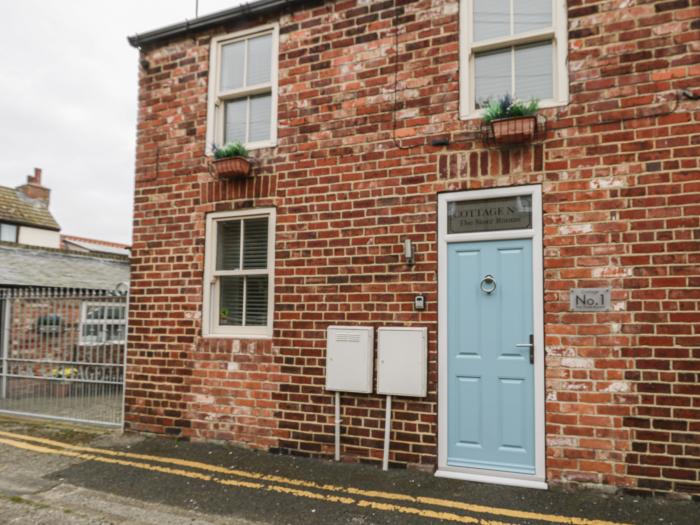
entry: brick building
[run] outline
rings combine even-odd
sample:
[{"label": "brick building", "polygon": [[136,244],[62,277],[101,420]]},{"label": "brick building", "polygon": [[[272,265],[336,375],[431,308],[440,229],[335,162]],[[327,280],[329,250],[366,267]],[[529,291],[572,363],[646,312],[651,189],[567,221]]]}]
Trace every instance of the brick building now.
[{"label": "brick building", "polygon": [[[445,476],[538,487],[571,483],[610,485],[632,491],[700,494],[700,163],[700,5],[694,0],[484,2],[480,0],[261,1],[129,38],[141,51],[126,419],[127,429],[195,439],[225,440],[281,453],[325,457],[333,455],[334,395],[325,389],[326,329],[331,325],[428,327],[428,395],[424,398],[394,398],[390,464],[435,470]],[[501,148],[484,144],[478,104],[503,92],[540,99],[539,136],[517,147]],[[342,460],[381,461],[384,396],[343,393]],[[232,140],[247,142],[256,161],[250,179],[218,180],[209,167],[210,146]],[[609,292],[598,311],[579,311],[569,295],[580,288]],[[426,310],[414,309],[415,295],[425,296]],[[404,255],[408,239],[415,255],[412,265]]]}]

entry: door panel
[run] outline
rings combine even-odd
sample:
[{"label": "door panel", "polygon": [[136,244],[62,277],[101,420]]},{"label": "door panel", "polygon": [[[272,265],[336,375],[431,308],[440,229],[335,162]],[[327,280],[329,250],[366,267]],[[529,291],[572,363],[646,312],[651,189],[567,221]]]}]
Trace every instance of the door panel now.
[{"label": "door panel", "polygon": [[[482,424],[469,424],[475,421],[482,422],[482,398],[481,391],[482,389],[481,378],[477,377],[458,377],[458,400],[459,406],[458,410],[464,415],[459,422],[459,431],[458,438],[460,445],[466,445],[470,446],[481,447],[483,439],[481,434]],[[467,400],[475,400],[475,402],[464,402]]]},{"label": "door panel", "polygon": [[527,427],[523,419],[525,410],[524,401],[527,397],[527,392],[524,391],[525,382],[519,379],[499,378],[499,390],[500,436],[501,447],[524,450],[524,446],[526,442],[526,436],[524,432]]},{"label": "door panel", "polygon": [[[530,348],[515,346],[528,342],[533,330],[532,293],[532,252],[530,239],[448,244],[448,330],[448,465],[534,474],[534,368],[529,359]],[[479,286],[488,273],[494,277],[496,288],[489,294]]]}]

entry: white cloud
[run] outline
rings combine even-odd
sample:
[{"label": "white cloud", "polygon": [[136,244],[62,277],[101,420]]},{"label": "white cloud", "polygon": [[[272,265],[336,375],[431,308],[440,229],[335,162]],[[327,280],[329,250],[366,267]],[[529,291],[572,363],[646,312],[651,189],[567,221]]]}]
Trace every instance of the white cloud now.
[{"label": "white cloud", "polygon": [[[196,0],[121,0],[117,2],[99,2],[92,0],[23,0],[19,2],[3,2],[0,11],[0,185],[11,186],[21,185],[35,166],[44,169],[44,183],[52,189],[51,208],[64,233],[130,243],[136,122],[138,52],[126,43],[126,36],[194,18]],[[234,0],[199,0],[200,15],[232,7],[242,2]]]}]

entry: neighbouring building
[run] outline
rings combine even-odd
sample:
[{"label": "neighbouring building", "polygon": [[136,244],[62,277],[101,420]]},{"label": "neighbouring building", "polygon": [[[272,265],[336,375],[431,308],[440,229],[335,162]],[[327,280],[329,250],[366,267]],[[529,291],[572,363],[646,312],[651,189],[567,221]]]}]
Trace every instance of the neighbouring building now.
[{"label": "neighbouring building", "polygon": [[129,283],[129,258],[123,255],[111,254],[91,254],[73,251],[0,243],[0,288],[50,288],[112,291],[121,283]]},{"label": "neighbouring building", "polygon": [[[32,247],[0,243],[0,356],[7,365],[6,371],[0,370],[0,410],[11,408],[1,400],[40,395],[47,383],[46,378],[55,378],[58,372],[70,368],[63,361],[84,370],[93,371],[98,370],[97,364],[109,359],[122,364],[126,327],[126,299],[122,294],[128,289],[129,275],[129,258],[121,255],[91,254],[39,247]],[[9,374],[10,380],[5,379],[4,373]]]},{"label": "neighbouring building", "polygon": [[[607,485],[630,491],[700,495],[700,6],[690,1],[611,0],[502,2],[497,0],[305,1],[259,1],[129,38],[140,51],[139,108],[125,417],[127,429],[193,439],[224,440],[285,454],[330,457],[334,454],[334,393],[325,389],[328,326],[425,327],[428,332],[427,396],[393,398],[390,465],[434,470],[442,476],[536,487],[561,484]],[[385,396],[344,392],[342,401],[342,460],[380,463],[382,457]],[[506,94],[541,101],[533,128],[516,132],[522,143],[504,147],[494,127],[481,125],[482,102]],[[254,163],[251,177],[229,180],[217,177],[209,162],[212,146],[239,140],[249,147]]]},{"label": "neighbouring building", "polygon": [[[124,303],[119,306],[117,319],[114,326],[105,321],[105,308],[100,304],[94,305],[95,301],[107,301],[107,299],[91,299],[118,292],[119,297],[128,288],[130,267],[128,246],[118,243],[61,235],[59,225],[49,210],[49,189],[41,185],[41,170],[36,167],[34,176],[28,176],[27,184],[14,189],[0,186],[0,227],[3,235],[0,241],[0,334],[4,333],[5,327],[13,327],[9,334],[11,340],[17,341],[20,333],[25,343],[41,339],[46,333],[59,330],[75,332],[75,339],[84,344],[92,338],[103,338],[114,332],[123,342],[126,322],[126,308],[124,299],[114,299]],[[18,304],[10,318],[4,318],[7,301],[14,299]],[[44,338],[42,344],[54,343],[61,349],[67,339],[48,339]],[[3,342],[0,337],[0,356],[4,356]]]},{"label": "neighbouring building", "polygon": [[128,257],[130,254],[130,246],[126,244],[109,241],[100,240],[76,236],[61,234],[61,249],[86,253],[122,255]]},{"label": "neighbouring building", "polygon": [[42,185],[42,170],[36,167],[33,175],[28,175],[26,183],[15,188],[0,186],[0,241],[52,248],[60,248],[60,227],[49,210],[50,190]]},{"label": "neighbouring building", "polygon": [[71,289],[112,291],[120,283],[129,283],[129,246],[124,244],[60,234],[61,228],[49,209],[50,199],[50,189],[42,185],[42,169],[34,168],[34,175],[28,175],[26,183],[16,188],[0,186],[0,288],[12,288]]},{"label": "neighbouring building", "polygon": [[0,187],[0,360],[0,412],[112,424],[120,423],[126,325],[127,297],[130,267],[128,245],[59,234],[61,229],[49,209],[49,189],[41,185],[41,170],[35,169],[35,176],[29,176],[26,184],[17,188]]}]

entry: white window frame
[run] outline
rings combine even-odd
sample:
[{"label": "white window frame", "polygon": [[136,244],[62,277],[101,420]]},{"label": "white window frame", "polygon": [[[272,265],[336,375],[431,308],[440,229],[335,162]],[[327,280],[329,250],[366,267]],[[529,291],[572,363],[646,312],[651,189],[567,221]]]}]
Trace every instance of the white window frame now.
[{"label": "white window frame", "polygon": [[[208,93],[208,109],[205,154],[212,154],[212,144],[223,146],[225,101],[261,94],[271,93],[271,111],[270,138],[266,140],[245,143],[246,148],[250,150],[277,146],[277,109],[278,87],[279,33],[279,25],[275,23],[212,38],[211,42]],[[270,82],[219,92],[222,46],[238,41],[245,40],[265,34],[272,34],[272,54],[270,78]],[[246,54],[243,61],[247,60]],[[244,70],[246,66],[244,61]]]},{"label": "white window frame", "polygon": [[[127,317],[126,304],[122,303],[115,303],[96,301],[90,302],[82,302],[81,305],[79,329],[79,344],[82,346],[93,346],[110,345],[125,344],[127,335]],[[99,341],[93,341],[88,339],[83,333],[83,326],[96,326],[124,325],[124,338],[119,340]],[[120,308],[124,310],[124,317],[120,319],[109,319],[105,318],[91,319],[87,318],[88,307],[111,308]]]},{"label": "white window frame", "polygon": [[[19,235],[19,231],[20,227],[16,224],[4,222],[0,222],[0,230],[4,227],[13,228],[14,226],[14,240],[12,241],[3,241],[6,242],[10,242],[17,243],[18,241]],[[0,240],[2,240],[1,238],[0,236]]]},{"label": "white window frame", "polygon": [[460,119],[479,118],[482,112],[476,108],[475,93],[475,55],[482,52],[507,48],[535,42],[551,41],[553,46],[553,98],[540,101],[540,108],[556,107],[568,104],[569,96],[568,65],[568,44],[567,9],[566,0],[552,0],[552,26],[511,36],[493,38],[477,42],[473,42],[473,0],[460,0],[460,107]]},{"label": "white window frame", "polygon": [[[206,217],[205,263],[203,289],[202,333],[204,337],[260,339],[268,339],[272,337],[273,331],[274,303],[275,236],[276,212],[275,208],[256,208],[245,210],[209,213]],[[268,217],[268,230],[267,265],[266,269],[244,270],[216,270],[217,240],[217,223],[223,221],[257,218]],[[220,276],[244,276],[247,275],[268,275],[268,307],[267,326],[232,326],[220,325],[218,321]]]}]

